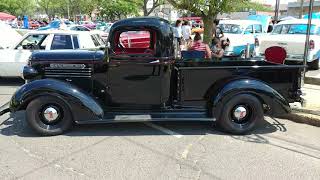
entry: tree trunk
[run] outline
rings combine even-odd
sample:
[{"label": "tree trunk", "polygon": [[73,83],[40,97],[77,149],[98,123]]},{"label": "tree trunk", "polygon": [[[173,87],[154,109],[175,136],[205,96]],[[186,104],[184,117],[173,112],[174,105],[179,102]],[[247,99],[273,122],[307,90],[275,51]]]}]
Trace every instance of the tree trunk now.
[{"label": "tree trunk", "polygon": [[148,0],[144,0],[143,5],[143,10],[144,16],[148,16],[148,12],[147,7]]},{"label": "tree trunk", "polygon": [[210,45],[211,43],[213,31],[213,22],[215,18],[215,16],[203,16],[202,19],[203,19],[204,27],[203,42],[206,43]]}]

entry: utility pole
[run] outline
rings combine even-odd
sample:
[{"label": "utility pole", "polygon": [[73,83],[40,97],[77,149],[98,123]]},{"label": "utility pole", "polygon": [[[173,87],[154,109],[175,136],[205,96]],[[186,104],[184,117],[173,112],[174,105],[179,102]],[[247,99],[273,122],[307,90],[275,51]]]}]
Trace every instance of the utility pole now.
[{"label": "utility pole", "polygon": [[300,0],[300,7],[299,18],[301,19],[303,15],[304,8],[303,3],[304,5],[304,0]]},{"label": "utility pole", "polygon": [[280,0],[276,0],[275,10],[275,14],[274,19],[276,22],[279,20],[279,12],[280,4]]},{"label": "utility pole", "polygon": [[304,56],[303,63],[305,67],[304,68],[303,75],[303,79],[305,78],[305,74],[307,70],[307,61],[309,53],[309,45],[310,37],[311,25],[312,15],[314,0],[310,0],[309,4],[308,15],[308,19],[307,32],[305,44]]}]

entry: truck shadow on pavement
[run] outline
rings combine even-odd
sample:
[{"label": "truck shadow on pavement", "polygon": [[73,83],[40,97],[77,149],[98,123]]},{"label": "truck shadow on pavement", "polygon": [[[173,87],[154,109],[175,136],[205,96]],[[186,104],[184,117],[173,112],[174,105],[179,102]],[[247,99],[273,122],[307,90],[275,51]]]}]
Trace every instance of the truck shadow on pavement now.
[{"label": "truck shadow on pavement", "polygon": [[[223,132],[211,122],[203,122],[195,121],[193,122],[151,122],[145,123],[141,122],[121,123],[100,124],[88,125],[76,125],[68,132],[61,136],[146,136],[150,135],[154,136],[159,135],[175,135],[179,136],[190,135],[209,135],[211,134],[233,136]],[[7,136],[34,137],[40,136],[31,130],[28,126],[25,120],[25,116],[24,112],[19,112],[12,114],[13,113],[8,114],[6,120],[0,123],[0,134]],[[286,131],[286,127],[274,118],[271,123],[265,120],[261,121],[256,128],[256,129],[249,134],[267,134],[272,133],[278,131]],[[247,141],[262,141],[259,139],[250,139]]]}]

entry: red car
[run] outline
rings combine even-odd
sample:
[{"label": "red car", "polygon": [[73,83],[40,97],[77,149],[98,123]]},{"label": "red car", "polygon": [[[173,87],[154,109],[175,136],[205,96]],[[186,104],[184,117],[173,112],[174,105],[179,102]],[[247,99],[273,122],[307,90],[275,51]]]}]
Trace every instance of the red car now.
[{"label": "red car", "polygon": [[40,22],[34,21],[29,21],[29,29],[38,29],[38,28],[42,26],[38,23]]}]

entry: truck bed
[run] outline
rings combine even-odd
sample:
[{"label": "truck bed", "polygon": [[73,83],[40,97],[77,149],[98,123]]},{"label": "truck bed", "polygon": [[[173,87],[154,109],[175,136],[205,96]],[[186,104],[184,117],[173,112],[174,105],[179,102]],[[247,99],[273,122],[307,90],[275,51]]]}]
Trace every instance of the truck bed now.
[{"label": "truck bed", "polygon": [[277,91],[290,102],[296,102],[298,97],[294,93],[301,88],[299,80],[304,67],[303,65],[289,65],[275,64],[264,61],[251,60],[207,61],[195,62],[197,61],[190,61],[181,61],[176,63],[176,70],[180,80],[181,93],[179,99],[185,104],[199,102],[203,100],[207,90],[214,84],[216,84],[222,81],[230,81],[234,79],[248,78],[252,78],[263,82],[270,86]]}]

